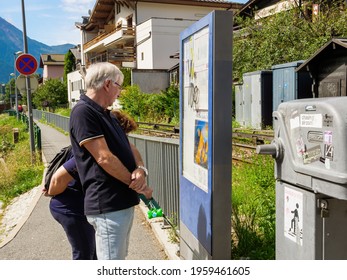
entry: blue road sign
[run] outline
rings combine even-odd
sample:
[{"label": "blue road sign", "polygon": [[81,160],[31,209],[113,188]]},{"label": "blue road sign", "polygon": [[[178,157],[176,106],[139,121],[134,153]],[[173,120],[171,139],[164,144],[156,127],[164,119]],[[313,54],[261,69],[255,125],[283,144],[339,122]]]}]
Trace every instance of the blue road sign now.
[{"label": "blue road sign", "polygon": [[16,68],[19,73],[27,76],[32,74],[35,73],[38,67],[38,64],[36,60],[32,55],[28,54],[21,54],[16,60]]}]

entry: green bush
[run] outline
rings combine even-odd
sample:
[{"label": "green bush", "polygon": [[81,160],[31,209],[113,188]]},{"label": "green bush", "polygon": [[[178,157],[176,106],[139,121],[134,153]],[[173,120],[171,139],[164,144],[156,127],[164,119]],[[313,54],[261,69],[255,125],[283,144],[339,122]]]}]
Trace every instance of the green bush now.
[{"label": "green bush", "polygon": [[33,104],[39,109],[50,107],[53,111],[60,106],[64,105],[65,106],[68,102],[66,85],[58,79],[48,79],[43,85],[39,87],[33,96]]},{"label": "green bush", "polygon": [[129,113],[136,121],[153,122],[168,123],[172,122],[175,123],[179,123],[179,89],[175,86],[170,86],[167,90],[160,93],[143,93],[137,85],[133,86],[128,86],[122,93],[119,99],[121,105],[123,110]]},{"label": "green bush", "polygon": [[126,87],[124,91],[122,93],[119,99],[119,101],[122,107],[122,109],[129,113],[132,117],[134,117],[136,121],[139,121],[145,114],[145,96],[141,91],[139,87],[140,86],[134,85],[136,86],[130,86]]}]

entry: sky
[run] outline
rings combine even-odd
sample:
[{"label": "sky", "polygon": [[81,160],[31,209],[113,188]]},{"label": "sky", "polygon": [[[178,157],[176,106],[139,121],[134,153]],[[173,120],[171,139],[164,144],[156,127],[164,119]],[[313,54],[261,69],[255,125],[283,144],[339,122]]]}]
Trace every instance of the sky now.
[{"label": "sky", "polygon": [[[82,16],[88,16],[88,9],[92,10],[96,1],[97,0],[24,0],[27,36],[33,39],[50,46],[60,45],[65,43],[78,44],[80,43],[80,32],[75,26],[75,22],[82,22]],[[0,16],[22,31],[23,30],[22,11],[22,0],[0,0]],[[248,2],[246,0],[236,0],[230,2],[243,3]]]},{"label": "sky", "polygon": [[[82,16],[88,15],[88,10],[93,8],[96,0],[24,0],[27,36],[33,39],[50,46],[60,45],[65,43],[78,44],[80,43],[80,32],[75,26],[75,22],[82,22]],[[13,25],[22,31],[23,31],[22,11],[22,0],[0,0],[0,16]]]}]

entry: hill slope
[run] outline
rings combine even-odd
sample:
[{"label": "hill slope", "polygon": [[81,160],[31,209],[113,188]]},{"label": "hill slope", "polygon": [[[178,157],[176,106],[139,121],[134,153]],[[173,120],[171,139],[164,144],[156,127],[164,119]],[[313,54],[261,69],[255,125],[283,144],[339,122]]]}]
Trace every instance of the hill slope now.
[{"label": "hill slope", "polygon": [[[14,73],[14,53],[20,50],[23,50],[23,33],[17,28],[2,18],[0,16],[0,83],[7,83],[10,78],[10,73]],[[28,37],[27,39],[28,47],[28,52],[36,58],[39,64],[41,54],[53,53],[60,54],[64,54],[71,48],[75,46],[71,44],[67,44],[55,46],[49,46],[35,40],[33,40]],[[36,73],[42,74],[42,70],[40,67]]]}]

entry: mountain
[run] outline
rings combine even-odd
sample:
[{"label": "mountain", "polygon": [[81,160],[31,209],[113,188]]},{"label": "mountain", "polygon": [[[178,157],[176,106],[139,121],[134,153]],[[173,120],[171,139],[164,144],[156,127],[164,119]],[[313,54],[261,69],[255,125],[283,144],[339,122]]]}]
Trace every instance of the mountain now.
[{"label": "mountain", "polygon": [[[14,66],[15,57],[14,53],[20,50],[23,50],[23,32],[2,18],[0,16],[0,83],[8,83],[10,77],[10,73],[13,73],[15,65]],[[58,45],[56,46],[49,46],[35,40],[31,39],[27,36],[28,53],[34,56],[39,64],[41,54],[64,54],[71,48],[75,46],[71,44]],[[43,68],[38,68],[37,73],[42,75]]]}]

